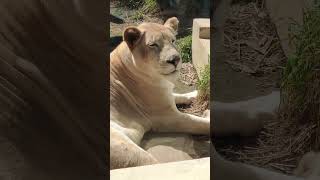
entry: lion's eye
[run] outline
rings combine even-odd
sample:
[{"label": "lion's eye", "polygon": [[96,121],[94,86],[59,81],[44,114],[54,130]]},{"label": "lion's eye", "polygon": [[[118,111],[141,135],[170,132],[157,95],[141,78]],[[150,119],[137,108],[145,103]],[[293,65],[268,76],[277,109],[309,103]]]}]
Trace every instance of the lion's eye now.
[{"label": "lion's eye", "polygon": [[172,43],[175,43],[177,41],[174,39],[173,38]]},{"label": "lion's eye", "polygon": [[158,47],[158,44],[154,43],[149,44],[150,47]]}]

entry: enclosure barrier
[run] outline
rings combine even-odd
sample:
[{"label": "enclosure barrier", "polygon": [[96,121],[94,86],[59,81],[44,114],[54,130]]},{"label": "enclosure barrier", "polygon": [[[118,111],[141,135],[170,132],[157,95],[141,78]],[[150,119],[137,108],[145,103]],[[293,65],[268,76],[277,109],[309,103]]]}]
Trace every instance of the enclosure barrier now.
[{"label": "enclosure barrier", "polygon": [[168,179],[181,180],[210,180],[210,157],[192,160],[182,161],[176,162],[166,163],[151,165],[136,167],[120,169],[112,170],[110,172],[110,179],[113,180],[164,180]]}]

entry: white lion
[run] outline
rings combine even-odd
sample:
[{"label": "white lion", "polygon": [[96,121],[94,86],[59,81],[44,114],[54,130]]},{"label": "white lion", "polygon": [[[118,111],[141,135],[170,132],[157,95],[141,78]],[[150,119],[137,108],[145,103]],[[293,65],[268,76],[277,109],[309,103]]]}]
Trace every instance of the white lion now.
[{"label": "white lion", "polygon": [[139,146],[144,134],[149,131],[166,132],[181,132],[185,133],[210,135],[210,120],[207,118],[200,117],[180,112],[176,107],[176,103],[190,103],[192,99],[196,97],[197,91],[185,94],[177,94],[173,93],[174,86],[172,82],[177,76],[181,67],[181,59],[176,47],[175,42],[179,20],[174,17],[167,20],[164,24],[148,23],[143,23],[137,27],[130,27],[126,28],[123,34],[124,41],[110,54],[110,126],[110,161],[111,169],[152,164],[158,162],[154,157]]}]

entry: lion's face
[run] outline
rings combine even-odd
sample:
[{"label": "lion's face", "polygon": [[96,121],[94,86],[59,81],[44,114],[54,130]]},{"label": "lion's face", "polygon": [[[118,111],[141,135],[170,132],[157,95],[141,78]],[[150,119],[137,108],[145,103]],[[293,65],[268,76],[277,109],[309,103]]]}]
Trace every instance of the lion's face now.
[{"label": "lion's face", "polygon": [[[176,74],[181,68],[181,58],[179,53],[175,44],[176,38],[176,34],[179,21],[175,17],[167,20],[164,25],[155,23],[144,23],[136,27],[130,27],[125,30],[124,35],[124,39],[128,45],[136,61],[141,64],[147,64],[149,68],[151,65],[158,72],[163,75],[169,75]],[[145,68],[147,67],[142,65],[137,67]]]},{"label": "lion's face", "polygon": [[164,25],[153,23],[143,23],[138,28],[145,32],[144,37],[144,47],[147,51],[146,55],[148,60],[150,60],[153,65],[158,71],[160,74],[167,75],[172,73],[178,70],[180,70],[181,66],[181,58],[179,53],[175,44],[176,39],[175,35],[175,31],[171,28]]}]

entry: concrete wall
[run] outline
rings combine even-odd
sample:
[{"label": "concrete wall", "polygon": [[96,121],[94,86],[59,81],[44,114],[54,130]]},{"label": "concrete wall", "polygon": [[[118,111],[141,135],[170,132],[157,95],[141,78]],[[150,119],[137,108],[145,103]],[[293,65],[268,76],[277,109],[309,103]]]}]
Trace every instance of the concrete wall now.
[{"label": "concrete wall", "polygon": [[110,179],[113,180],[210,180],[210,158],[204,158],[202,159],[192,160],[169,163],[158,164],[145,166],[129,168],[119,169],[110,171]]},{"label": "concrete wall", "polygon": [[199,77],[200,79],[200,72],[205,66],[206,65],[210,63],[210,19],[208,18],[197,18],[193,20],[192,37],[192,62],[196,70]]}]

